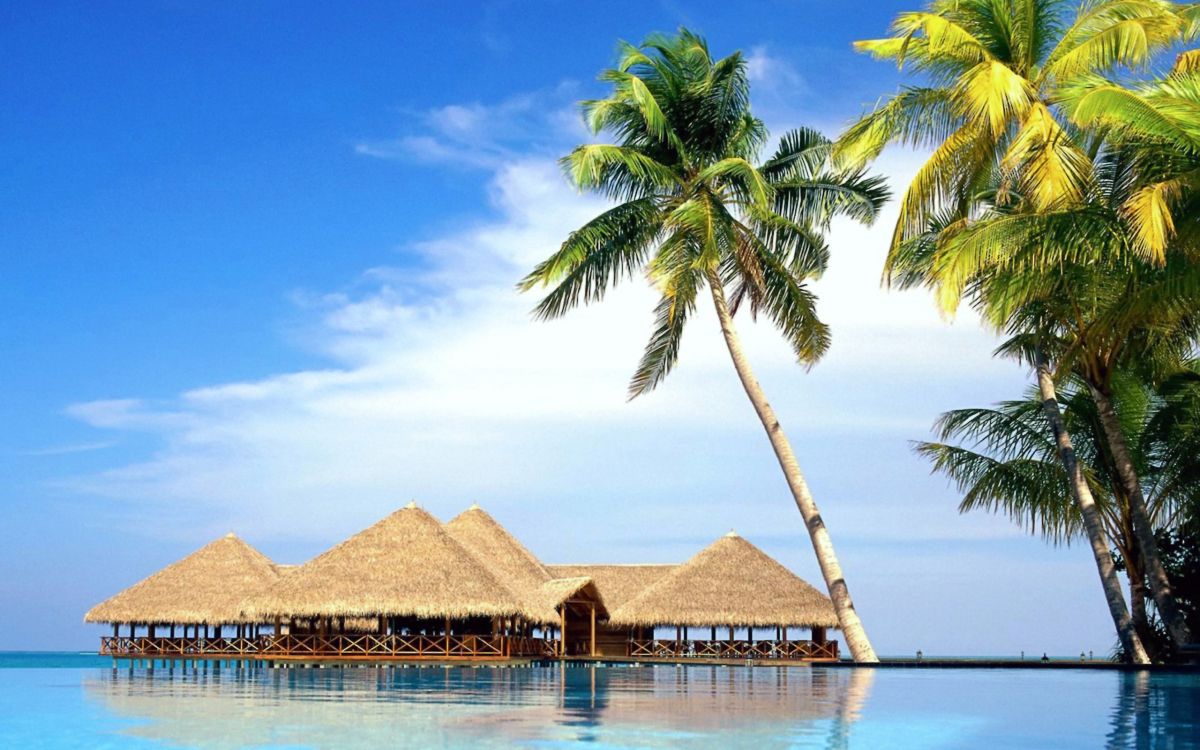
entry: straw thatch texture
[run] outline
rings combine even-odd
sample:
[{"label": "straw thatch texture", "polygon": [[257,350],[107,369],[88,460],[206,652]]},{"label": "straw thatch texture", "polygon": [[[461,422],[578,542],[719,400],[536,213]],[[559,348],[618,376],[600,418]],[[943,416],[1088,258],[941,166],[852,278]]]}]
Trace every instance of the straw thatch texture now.
[{"label": "straw thatch texture", "polygon": [[556,604],[546,606],[542,588],[551,578],[550,573],[532,553],[490,515],[477,505],[472,506],[445,524],[446,531],[467,549],[522,601],[525,607],[523,614],[527,620],[543,624],[558,621],[553,608]]},{"label": "straw thatch texture", "polygon": [[597,613],[602,617],[607,616],[607,608],[604,600],[591,578],[587,577],[552,579],[543,584],[540,591],[541,600],[544,607],[554,610],[568,600],[585,593],[597,603]]},{"label": "straw thatch texture", "polygon": [[232,533],[213,542],[99,604],[85,614],[85,622],[164,624],[237,624],[255,621],[242,615],[244,599],[275,583],[280,575],[269,559]]},{"label": "straw thatch texture", "polygon": [[673,564],[562,564],[545,566],[555,578],[575,578],[584,577],[592,579],[598,592],[610,612],[634,598],[678,566]]},{"label": "straw thatch texture", "polygon": [[371,615],[463,618],[475,616],[513,616],[523,612],[519,598],[503,584],[429,513],[411,504],[281,577],[268,593],[250,600],[246,611],[260,617],[277,615],[303,617]]},{"label": "straw thatch texture", "polygon": [[683,625],[688,626],[759,626],[836,627],[838,623],[832,603],[828,598],[749,542],[732,533],[721,538],[632,599],[610,613],[609,623],[619,626]]}]

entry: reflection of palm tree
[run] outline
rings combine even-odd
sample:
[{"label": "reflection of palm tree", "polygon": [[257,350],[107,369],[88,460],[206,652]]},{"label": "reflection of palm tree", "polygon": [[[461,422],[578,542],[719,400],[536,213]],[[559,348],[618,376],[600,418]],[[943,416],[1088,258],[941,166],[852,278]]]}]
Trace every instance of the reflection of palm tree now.
[{"label": "reflection of palm tree", "polygon": [[848,748],[852,726],[860,718],[862,710],[870,694],[875,678],[876,668],[855,668],[850,670],[850,678],[845,690],[841,692],[837,701],[837,711],[834,717],[826,746],[830,750],[841,750]]},{"label": "reflection of palm tree", "polygon": [[1110,721],[1112,728],[1108,735],[1106,746],[1110,750],[1126,750],[1133,747],[1139,750],[1147,750],[1151,747],[1150,742],[1149,696],[1150,688],[1150,673],[1145,671],[1132,672],[1119,675],[1118,692]]}]

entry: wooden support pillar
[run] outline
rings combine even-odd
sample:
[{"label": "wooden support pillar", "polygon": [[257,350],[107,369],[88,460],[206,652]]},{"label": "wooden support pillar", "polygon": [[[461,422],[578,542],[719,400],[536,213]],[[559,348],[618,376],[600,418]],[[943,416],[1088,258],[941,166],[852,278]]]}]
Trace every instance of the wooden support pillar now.
[{"label": "wooden support pillar", "polygon": [[811,630],[812,632],[812,640],[816,643],[822,644],[826,642],[826,628],[814,626]]},{"label": "wooden support pillar", "polygon": [[113,638],[119,638],[119,623],[113,623],[112,626],[113,634]]},{"label": "wooden support pillar", "polygon": [[450,641],[451,633],[451,621],[448,615],[445,619],[444,629],[445,649],[445,653],[449,656],[451,645]]},{"label": "wooden support pillar", "polygon": [[172,623],[169,627],[169,637],[174,639],[176,634],[176,626]]},{"label": "wooden support pillar", "polygon": [[566,654],[566,604],[564,603],[560,608],[560,624],[559,651],[559,656],[563,658]]},{"label": "wooden support pillar", "polygon": [[748,641],[752,644],[754,641],[754,630],[753,626],[748,626]]},{"label": "wooden support pillar", "polygon": [[596,648],[596,608],[594,603],[592,603],[590,609],[590,656],[595,657],[597,653]]},{"label": "wooden support pillar", "polygon": [[716,627],[712,625],[710,632],[710,640],[715,642],[717,640],[716,631]]},{"label": "wooden support pillar", "polygon": [[153,623],[148,626],[148,638],[155,638],[156,631],[156,627]]},{"label": "wooden support pillar", "polygon": [[274,633],[277,637],[281,632],[281,616],[277,614],[274,618]]},{"label": "wooden support pillar", "polygon": [[728,638],[729,642],[734,640],[734,628],[733,626],[729,626],[728,631]]}]

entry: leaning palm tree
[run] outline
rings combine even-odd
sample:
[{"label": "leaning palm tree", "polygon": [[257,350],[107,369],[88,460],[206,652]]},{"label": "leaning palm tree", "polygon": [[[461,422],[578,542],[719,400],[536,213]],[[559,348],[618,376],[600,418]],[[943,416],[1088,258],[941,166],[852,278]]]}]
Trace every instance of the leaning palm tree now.
[{"label": "leaning palm tree", "polygon": [[[917,443],[916,450],[931,461],[934,471],[948,476],[963,494],[959,512],[982,510],[1003,514],[1027,530],[1056,545],[1090,537],[1089,523],[1070,490],[1071,478],[1060,460],[1040,391],[1034,390],[1023,399],[1003,402],[992,408],[957,409],[941,415],[936,426],[937,441]],[[1137,375],[1124,373],[1113,381],[1122,423],[1126,425],[1145,487],[1146,503],[1156,531],[1179,527],[1200,496],[1200,464],[1193,436],[1200,428],[1200,381],[1191,369],[1170,376],[1160,388]],[[1124,564],[1130,583],[1133,625],[1141,643],[1147,646],[1159,640],[1147,614],[1145,573],[1125,488],[1115,467],[1097,409],[1086,384],[1071,376],[1059,392],[1062,425],[1074,436],[1080,470],[1095,500],[1094,515]],[[1129,658],[1129,646],[1122,638],[1122,649]]]},{"label": "leaning palm tree", "polygon": [[944,298],[967,294],[992,325],[1016,335],[1002,350],[1036,366],[1040,380],[1051,358],[1059,375],[1074,374],[1088,387],[1129,505],[1133,527],[1157,609],[1177,646],[1188,644],[1192,634],[1175,602],[1172,585],[1158,550],[1135,455],[1114,403],[1113,378],[1123,369],[1141,369],[1157,377],[1174,370],[1191,355],[1200,336],[1200,265],[1185,252],[1167,252],[1161,264],[1143,258],[1124,208],[1137,184],[1135,163],[1125,151],[1103,147],[1095,162],[1095,186],[1084,203],[1041,212],[1014,207],[987,210],[971,221],[941,232],[934,250],[898,254],[903,263],[914,264],[912,274],[956,289]]},{"label": "leaning palm tree", "polygon": [[888,196],[882,180],[857,170],[837,172],[830,167],[831,142],[811,129],[787,132],[773,155],[762,164],[756,163],[768,137],[764,125],[751,113],[745,62],[740,52],[714,61],[704,39],[684,29],[675,37],[652,36],[640,47],[623,44],[618,66],[600,75],[613,89],[607,98],[582,103],[591,130],[613,134],[616,143],[581,145],[562,161],[573,184],[613,200],[617,204],[569,235],[563,245],[524,279],[520,287],[554,286],[534,311],[540,319],[556,318],[577,305],[600,300],[611,286],[643,270],[661,295],[652,334],[629,387],[630,399],[650,391],[665,378],[677,361],[682,334],[702,292],[707,289],[736,372],[762,424],[805,523],[849,649],[857,662],[877,661],[855,607],[829,535],[788,440],[750,366],[733,321],[739,307],[767,317],[787,339],[801,364],[813,365],[829,347],[830,333],[817,316],[814,297],[805,283],[823,272],[829,251],[822,236],[832,216],[839,215],[871,222]]}]

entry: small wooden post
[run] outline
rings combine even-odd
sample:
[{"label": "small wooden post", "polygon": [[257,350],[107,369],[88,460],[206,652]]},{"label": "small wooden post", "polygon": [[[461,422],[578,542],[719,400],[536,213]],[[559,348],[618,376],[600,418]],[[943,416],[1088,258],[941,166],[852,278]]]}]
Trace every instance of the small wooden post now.
[{"label": "small wooden post", "polygon": [[559,657],[566,657],[566,626],[567,628],[566,613],[567,606],[564,602],[560,608],[560,626],[559,649]]},{"label": "small wooden post", "polygon": [[596,655],[596,608],[593,602],[590,609],[590,655],[595,658]]}]

